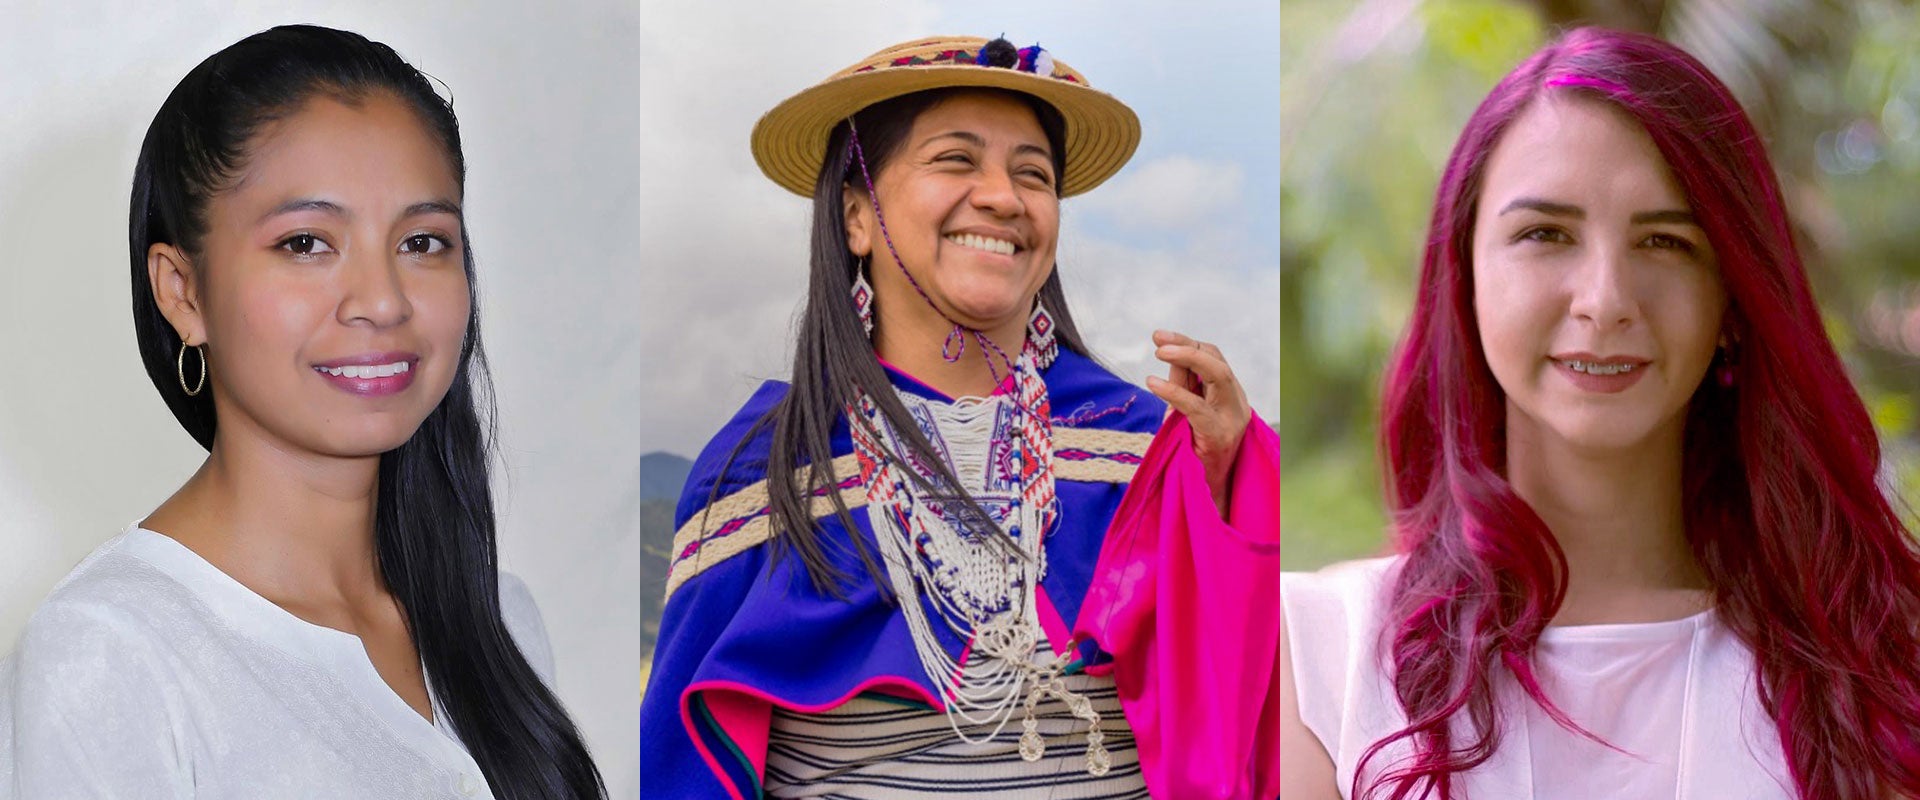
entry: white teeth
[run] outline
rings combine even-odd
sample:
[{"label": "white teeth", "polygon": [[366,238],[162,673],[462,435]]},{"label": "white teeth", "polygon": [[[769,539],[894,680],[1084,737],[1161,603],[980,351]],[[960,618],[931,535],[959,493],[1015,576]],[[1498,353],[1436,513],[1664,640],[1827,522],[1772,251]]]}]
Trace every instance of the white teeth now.
[{"label": "white teeth", "polygon": [[949,241],[962,246],[1003,255],[1013,255],[1017,248],[1012,242],[973,234],[954,234],[944,237]]},{"label": "white teeth", "polygon": [[381,365],[353,365],[329,368],[325,367],[314,367],[319,371],[333,376],[357,379],[380,378],[389,377],[410,371],[410,363],[405,361]]},{"label": "white teeth", "polygon": [[1610,365],[1574,360],[1563,362],[1576,371],[1599,376],[1609,376],[1628,373],[1634,370],[1637,365],[1628,363]]}]

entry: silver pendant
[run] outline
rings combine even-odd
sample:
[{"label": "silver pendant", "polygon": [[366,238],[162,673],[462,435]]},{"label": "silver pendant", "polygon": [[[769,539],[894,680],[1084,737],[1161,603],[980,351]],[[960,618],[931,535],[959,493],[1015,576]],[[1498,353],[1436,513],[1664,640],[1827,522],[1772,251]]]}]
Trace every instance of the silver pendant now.
[{"label": "silver pendant", "polygon": [[1097,731],[1090,735],[1086,759],[1088,773],[1095,777],[1105,776],[1111,770],[1111,757],[1109,752],[1092,737],[1099,735]]},{"label": "silver pendant", "polygon": [[1036,722],[1029,707],[1028,715],[1024,718],[1022,723],[1025,730],[1019,741],[1019,751],[1022,758],[1028,762],[1036,762],[1041,759],[1045,752],[1044,742],[1036,729]]}]

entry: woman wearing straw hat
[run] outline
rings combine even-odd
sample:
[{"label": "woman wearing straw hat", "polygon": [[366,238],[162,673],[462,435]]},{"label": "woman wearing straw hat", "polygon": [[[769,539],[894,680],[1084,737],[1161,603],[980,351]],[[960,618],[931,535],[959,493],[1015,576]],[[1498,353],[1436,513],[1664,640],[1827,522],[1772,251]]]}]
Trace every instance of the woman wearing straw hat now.
[{"label": "woman wearing straw hat", "polygon": [[[753,130],[754,157],[779,186],[813,199],[811,277],[794,353],[794,381],[765,383],[699,456],[680,501],[661,637],[641,717],[647,796],[972,796],[1137,797],[1186,785],[1160,776],[1182,756],[1173,738],[1135,728],[1181,717],[1173,698],[1148,684],[1157,658],[1196,663],[1197,644],[1142,635],[1156,645],[1109,647],[1155,592],[1137,569],[1165,524],[1113,525],[1115,519],[1164,519],[1186,485],[1215,527],[1251,529],[1231,558],[1255,584],[1277,584],[1276,520],[1277,448],[1217,348],[1164,330],[1153,338],[1171,373],[1143,390],[1114,376],[1090,358],[1068,310],[1054,262],[1061,198],[1090,190],[1121,169],[1140,138],[1136,115],[1041,48],[953,36],[909,42],[877,53],[778,105]],[[1262,704],[1254,701],[1232,742],[1208,735],[1224,796],[1245,796]],[[1234,598],[1271,616],[1277,638],[1277,591],[1273,602]],[[1159,597],[1199,594],[1164,578]],[[1278,639],[1270,647],[1246,661],[1273,665]]]}]

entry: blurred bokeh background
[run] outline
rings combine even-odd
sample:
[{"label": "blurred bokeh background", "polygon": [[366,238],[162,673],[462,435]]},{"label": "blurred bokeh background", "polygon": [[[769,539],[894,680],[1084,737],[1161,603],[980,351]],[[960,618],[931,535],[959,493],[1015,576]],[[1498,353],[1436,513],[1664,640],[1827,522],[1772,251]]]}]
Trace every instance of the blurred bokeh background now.
[{"label": "blurred bokeh background", "polygon": [[1767,139],[1828,327],[1879,427],[1886,455],[1883,479],[1905,506],[1920,497],[1920,444],[1914,407],[1920,396],[1920,9],[1897,0],[1539,0],[1285,0],[1281,28],[1281,432],[1284,445],[1284,569],[1303,570],[1382,551],[1386,533],[1375,441],[1380,373],[1411,309],[1420,252],[1440,171],[1466,118],[1502,75],[1559,31],[1582,23],[1658,34],[1692,52],[1732,88]]}]

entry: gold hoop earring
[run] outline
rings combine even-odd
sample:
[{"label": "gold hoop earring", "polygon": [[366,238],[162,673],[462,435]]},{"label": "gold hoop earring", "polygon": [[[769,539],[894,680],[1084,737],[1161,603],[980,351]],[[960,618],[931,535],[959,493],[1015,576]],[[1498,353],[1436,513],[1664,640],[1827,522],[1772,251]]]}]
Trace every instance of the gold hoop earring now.
[{"label": "gold hoop earring", "polygon": [[[184,393],[189,397],[196,397],[203,391],[208,373],[208,367],[203,347],[186,345],[184,340],[177,359],[177,372],[180,385]],[[201,368],[198,381],[193,388],[188,388],[184,373],[184,356],[188,349],[194,350],[200,355]]]}]

